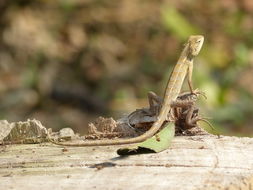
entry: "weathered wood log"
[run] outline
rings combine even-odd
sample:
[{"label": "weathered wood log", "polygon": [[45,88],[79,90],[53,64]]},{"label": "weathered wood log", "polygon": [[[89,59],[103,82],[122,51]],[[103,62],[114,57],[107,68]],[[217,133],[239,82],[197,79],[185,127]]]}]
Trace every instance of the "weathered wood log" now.
[{"label": "weathered wood log", "polygon": [[244,138],[221,136],[220,138],[212,135],[199,135],[195,136],[182,136],[174,138],[171,148],[158,154],[146,154],[123,157],[119,157],[116,153],[117,149],[125,146],[91,147],[64,147],[53,145],[49,143],[26,145],[12,145],[0,146],[0,189],[18,189],[22,190],[39,189],[136,189],[181,189],[185,190],[196,189],[253,189],[253,138]]}]

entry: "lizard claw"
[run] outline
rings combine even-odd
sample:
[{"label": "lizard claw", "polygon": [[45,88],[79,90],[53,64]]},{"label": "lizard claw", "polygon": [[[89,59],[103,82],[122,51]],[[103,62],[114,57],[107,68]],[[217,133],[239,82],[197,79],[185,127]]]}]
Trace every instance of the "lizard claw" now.
[{"label": "lizard claw", "polygon": [[207,98],[207,97],[205,93],[206,92],[201,91],[197,88],[198,89],[193,90],[192,94],[198,97],[200,95],[202,95],[206,100]]}]

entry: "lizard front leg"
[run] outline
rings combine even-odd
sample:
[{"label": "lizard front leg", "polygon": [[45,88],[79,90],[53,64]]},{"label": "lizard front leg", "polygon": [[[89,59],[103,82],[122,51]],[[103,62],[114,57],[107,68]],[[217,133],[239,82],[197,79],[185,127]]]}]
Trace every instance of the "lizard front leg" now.
[{"label": "lizard front leg", "polygon": [[195,93],[193,89],[192,80],[193,65],[193,61],[187,61],[188,63],[187,62],[188,66],[188,71],[187,69],[188,76],[187,80],[190,90],[192,94],[196,94]]},{"label": "lizard front leg", "polygon": [[188,67],[187,71],[188,75],[187,80],[188,84],[191,94],[193,94],[197,96],[198,95],[202,95],[206,100],[207,98],[204,92],[200,91],[198,88],[194,90],[192,82],[192,77],[193,67],[193,63],[192,61],[188,61]]}]

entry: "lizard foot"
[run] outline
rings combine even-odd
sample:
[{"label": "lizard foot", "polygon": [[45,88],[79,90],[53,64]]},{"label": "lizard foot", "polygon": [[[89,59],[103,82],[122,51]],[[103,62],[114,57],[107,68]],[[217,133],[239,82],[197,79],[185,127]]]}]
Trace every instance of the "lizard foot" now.
[{"label": "lizard foot", "polygon": [[198,89],[193,90],[192,94],[198,97],[199,95],[203,96],[206,100],[207,98],[207,97],[205,93],[205,92],[202,91],[197,88]]}]

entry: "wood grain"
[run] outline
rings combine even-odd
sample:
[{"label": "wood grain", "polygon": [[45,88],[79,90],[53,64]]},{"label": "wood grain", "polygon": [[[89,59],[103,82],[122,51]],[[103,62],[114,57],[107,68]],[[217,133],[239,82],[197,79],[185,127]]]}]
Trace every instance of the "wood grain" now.
[{"label": "wood grain", "polygon": [[246,179],[253,175],[253,138],[221,137],[210,135],[199,135],[197,136],[186,136],[176,137],[173,141],[171,148],[159,154],[147,154],[124,157],[117,156],[116,150],[122,146],[94,147],[64,147],[53,145],[49,143],[29,145],[16,145],[0,146],[0,189],[19,189],[23,190],[38,189],[135,189],[182,189],[186,190],[195,189],[233,189],[249,189],[253,187],[252,181]]}]

